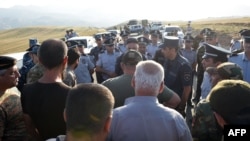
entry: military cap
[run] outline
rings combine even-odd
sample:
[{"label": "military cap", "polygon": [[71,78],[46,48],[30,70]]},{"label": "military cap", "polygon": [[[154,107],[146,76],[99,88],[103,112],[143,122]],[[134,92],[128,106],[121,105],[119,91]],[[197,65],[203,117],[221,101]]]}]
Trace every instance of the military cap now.
[{"label": "military cap", "polygon": [[167,47],[172,48],[179,48],[179,38],[174,36],[166,36],[164,39],[164,45],[162,46],[163,48]]},{"label": "military cap", "polygon": [[205,28],[201,30],[200,33],[202,35],[203,35],[209,31],[211,31],[213,30],[209,28]]},{"label": "military cap", "polygon": [[123,37],[130,35],[124,30],[125,31],[121,31],[120,36]]},{"label": "military cap", "polygon": [[250,101],[249,103],[250,95],[250,85],[248,82],[241,80],[223,80],[219,82],[218,82],[215,87],[213,87],[208,96],[207,99],[210,103],[212,109],[217,113],[222,116],[225,121],[229,124],[250,124],[249,120],[250,114]]},{"label": "military cap", "polygon": [[126,44],[133,43],[138,43],[138,40],[135,38],[129,38],[126,40]]},{"label": "military cap", "polygon": [[124,54],[122,58],[122,63],[123,63],[127,65],[135,65],[139,62],[143,60],[142,56],[138,51],[132,50],[130,50]]},{"label": "military cap", "polygon": [[146,45],[150,42],[149,41],[147,38],[143,37],[139,37],[137,38],[138,42],[138,43],[142,43]]},{"label": "military cap", "polygon": [[243,80],[243,74],[242,70],[239,65],[236,64],[231,62],[225,62],[221,64],[216,67],[208,67],[206,71],[210,72],[210,74],[213,74],[218,73],[219,76],[223,79],[230,79],[239,80]]},{"label": "military cap", "polygon": [[228,57],[226,56],[232,53],[228,50],[221,47],[215,46],[210,44],[204,43],[205,47],[205,53],[202,57],[203,59],[207,58],[211,58],[209,57],[213,58],[222,57],[220,58],[224,57]]},{"label": "military cap", "polygon": [[248,43],[250,43],[250,30],[245,30],[241,32],[241,35],[244,41]]},{"label": "military cap", "polygon": [[192,41],[195,39],[189,34],[188,34],[186,35],[185,35],[183,39],[185,40]]},{"label": "military cap", "polygon": [[104,45],[107,46],[113,46],[114,45],[114,41],[116,41],[112,38],[109,38],[105,40]]},{"label": "military cap", "polygon": [[6,56],[0,56],[0,70],[6,69],[11,67],[15,65],[17,61],[15,58]]}]

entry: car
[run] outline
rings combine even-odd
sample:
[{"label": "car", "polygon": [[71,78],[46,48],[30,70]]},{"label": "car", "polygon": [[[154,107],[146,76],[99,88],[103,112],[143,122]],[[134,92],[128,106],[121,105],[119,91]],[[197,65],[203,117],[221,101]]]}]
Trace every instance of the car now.
[{"label": "car", "polygon": [[17,60],[17,64],[16,64],[19,70],[22,66],[23,64],[23,56],[28,52],[26,51],[23,52],[19,52],[13,53],[4,54],[1,56],[7,56],[15,58]]},{"label": "car", "polygon": [[151,25],[150,31],[152,31],[161,30],[163,26],[164,25],[160,22],[153,22]]},{"label": "car", "polygon": [[165,26],[164,29],[165,30],[161,30],[162,34],[163,43],[164,41],[164,37],[169,36],[175,36],[173,35],[174,33],[175,32],[176,32],[178,37],[179,37],[180,41],[180,43],[183,41],[184,35],[183,31],[181,27],[177,25],[173,25],[169,26]]},{"label": "car", "polygon": [[96,44],[95,39],[95,38],[91,36],[76,36],[78,37],[73,37],[67,40],[66,43],[68,47],[70,47],[74,46],[78,44],[83,44],[85,46],[84,51],[85,54],[89,54],[92,48],[98,45]]},{"label": "car", "polygon": [[141,24],[136,24],[138,25],[130,25],[129,28],[130,33],[136,33],[141,34],[143,30],[143,28]]}]

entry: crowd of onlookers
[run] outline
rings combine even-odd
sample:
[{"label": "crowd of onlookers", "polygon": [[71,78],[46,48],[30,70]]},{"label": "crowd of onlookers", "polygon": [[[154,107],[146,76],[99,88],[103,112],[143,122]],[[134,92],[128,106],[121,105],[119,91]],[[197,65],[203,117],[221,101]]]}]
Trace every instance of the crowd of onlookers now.
[{"label": "crowd of onlookers", "polygon": [[[22,69],[18,70],[15,58],[0,56],[0,140],[23,141],[76,141],[80,140],[95,141],[137,141],[154,140],[189,141],[193,140],[204,141],[218,141],[223,140],[223,129],[225,125],[250,125],[250,30],[246,29],[239,31],[240,45],[232,43],[230,50],[219,46],[217,32],[205,27],[198,36],[193,37],[190,23],[188,23],[188,31],[184,37],[182,46],[180,46],[180,38],[176,36],[166,36],[163,40],[159,40],[159,31],[144,32],[142,36],[137,38],[132,37],[125,31],[121,32],[122,41],[118,42],[114,37],[95,36],[97,46],[92,49],[88,55],[84,51],[85,44],[70,47],[61,39],[48,39],[40,43],[35,43],[28,48],[27,53],[24,57]],[[69,34],[66,39],[76,32],[68,30]]]}]

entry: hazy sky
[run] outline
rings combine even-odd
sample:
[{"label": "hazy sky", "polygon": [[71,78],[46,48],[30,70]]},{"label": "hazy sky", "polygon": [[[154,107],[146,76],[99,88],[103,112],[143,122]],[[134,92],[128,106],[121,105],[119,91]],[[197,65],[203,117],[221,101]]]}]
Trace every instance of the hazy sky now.
[{"label": "hazy sky", "polygon": [[11,7],[15,5],[27,5],[48,6],[52,6],[60,11],[62,7],[66,11],[70,10],[73,14],[73,11],[81,9],[88,9],[91,15],[91,11],[95,10],[104,12],[104,13],[112,15],[113,14],[121,16],[134,18],[139,19],[143,19],[145,18],[155,20],[189,20],[202,19],[210,17],[246,16],[250,16],[250,4],[249,0],[239,0],[232,2],[227,1],[229,0],[209,0],[205,1],[199,0],[141,0],[62,0],[58,1],[54,0],[0,0],[0,8],[6,8]]}]

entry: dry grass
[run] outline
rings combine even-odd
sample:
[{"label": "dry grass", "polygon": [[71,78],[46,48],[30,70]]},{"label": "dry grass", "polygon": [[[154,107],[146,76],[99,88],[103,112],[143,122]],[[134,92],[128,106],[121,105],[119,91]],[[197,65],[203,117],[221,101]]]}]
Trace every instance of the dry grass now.
[{"label": "dry grass", "polygon": [[[36,38],[41,42],[46,39],[51,38],[60,38],[64,37],[65,31],[68,29],[73,28],[79,35],[83,36],[92,35],[98,32],[101,32],[105,30],[91,27],[53,27],[43,26],[45,27],[39,26],[41,27],[35,27],[19,28],[7,30],[0,31],[0,55],[3,54],[8,53],[19,52],[23,51],[27,49],[29,45],[29,42],[28,42],[30,38]],[[238,33],[241,29],[250,27],[250,18],[248,17],[245,17],[241,18],[211,19],[196,21],[192,21],[192,26],[194,30],[194,36],[198,34],[200,30],[206,27],[210,28],[216,31],[219,35],[219,42],[220,42],[222,46],[227,47],[229,44],[232,37],[237,36]],[[185,31],[187,22],[170,22],[172,24],[180,25]],[[122,24],[121,23],[120,25],[116,27],[122,26]],[[162,22],[166,24],[169,22],[164,22]]]},{"label": "dry grass", "polygon": [[2,54],[25,51],[29,46],[29,39],[32,38],[36,38],[38,39],[40,43],[45,40],[51,38],[59,38],[57,39],[63,38],[67,29],[73,28],[79,35],[83,36],[92,35],[98,32],[103,31],[104,31],[104,29],[100,29],[89,27],[49,27],[45,26],[47,27],[35,27],[19,28],[1,31],[0,32],[0,55]]}]

